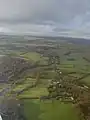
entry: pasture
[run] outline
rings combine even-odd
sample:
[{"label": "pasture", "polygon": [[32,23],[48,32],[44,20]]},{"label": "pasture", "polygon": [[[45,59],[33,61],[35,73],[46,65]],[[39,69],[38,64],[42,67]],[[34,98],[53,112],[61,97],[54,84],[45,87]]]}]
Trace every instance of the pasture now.
[{"label": "pasture", "polygon": [[73,105],[68,103],[68,104],[61,103],[58,101],[54,101],[52,104],[52,101],[49,101],[41,102],[37,100],[32,101],[30,100],[24,100],[25,110],[25,115],[27,119],[28,120],[79,120],[79,118],[77,114],[77,112],[74,108],[73,110]]}]

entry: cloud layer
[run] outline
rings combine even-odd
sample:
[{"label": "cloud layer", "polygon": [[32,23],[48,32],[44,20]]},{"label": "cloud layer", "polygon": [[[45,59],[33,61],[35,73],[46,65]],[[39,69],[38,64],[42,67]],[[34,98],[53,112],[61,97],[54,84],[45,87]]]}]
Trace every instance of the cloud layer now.
[{"label": "cloud layer", "polygon": [[25,32],[38,33],[47,34],[56,33],[60,34],[61,31],[65,29],[73,29],[74,31],[77,30],[90,31],[90,0],[0,0],[0,31],[2,31],[2,32],[6,30],[8,32],[20,32],[24,33]]}]

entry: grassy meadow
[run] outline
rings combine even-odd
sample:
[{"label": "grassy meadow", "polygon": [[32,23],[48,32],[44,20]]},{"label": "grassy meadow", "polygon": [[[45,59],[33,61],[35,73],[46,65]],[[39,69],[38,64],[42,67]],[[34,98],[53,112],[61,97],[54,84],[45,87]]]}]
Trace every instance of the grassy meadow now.
[{"label": "grassy meadow", "polygon": [[77,114],[77,111],[73,108],[72,104],[65,104],[58,101],[54,101],[52,104],[52,101],[47,101],[43,102],[37,101],[26,100],[24,101],[25,109],[25,113],[27,120],[31,120],[29,119],[34,120],[79,120],[79,118]]}]

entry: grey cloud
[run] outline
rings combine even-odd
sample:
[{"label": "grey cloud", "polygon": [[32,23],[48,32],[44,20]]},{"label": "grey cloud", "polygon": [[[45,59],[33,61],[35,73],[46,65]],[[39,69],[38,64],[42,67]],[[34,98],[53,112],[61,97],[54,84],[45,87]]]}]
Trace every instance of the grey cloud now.
[{"label": "grey cloud", "polygon": [[5,29],[8,31],[20,31],[24,32],[25,31],[43,33],[49,33],[58,32],[58,33],[63,29],[64,31],[67,27],[67,32],[69,28],[70,29],[75,29],[75,30],[79,28],[87,29],[88,26],[90,26],[90,22],[89,24],[90,18],[90,0],[0,0],[0,23],[1,31],[5,31]]},{"label": "grey cloud", "polygon": [[89,8],[90,0],[0,0],[0,19],[3,23],[4,20],[4,22],[8,21],[9,23],[9,21],[24,22],[31,22],[42,21],[49,20],[61,22],[66,22],[73,18],[74,17],[78,14],[82,14],[86,12],[86,11],[90,9]]}]

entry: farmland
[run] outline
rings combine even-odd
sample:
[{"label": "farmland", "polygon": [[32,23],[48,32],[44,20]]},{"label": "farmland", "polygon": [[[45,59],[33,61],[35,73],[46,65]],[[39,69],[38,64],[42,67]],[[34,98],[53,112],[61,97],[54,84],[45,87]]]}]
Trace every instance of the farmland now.
[{"label": "farmland", "polygon": [[[54,101],[53,105],[52,102],[48,101],[47,102],[31,101],[28,100],[23,102],[25,102],[25,112],[27,116],[27,120],[29,120],[29,118],[33,119],[34,120],[56,120],[54,119],[58,120],[62,119],[63,120],[73,120],[71,119],[75,120],[79,120],[77,116],[77,113],[73,108],[72,104],[64,104],[57,101]],[[32,109],[29,108],[32,107]],[[60,112],[57,112],[58,111]]]},{"label": "farmland", "polygon": [[[5,45],[1,46],[0,52],[6,55],[2,59],[1,58],[2,62],[0,69],[0,75],[1,79],[0,80],[0,92],[3,94],[4,89],[9,86],[11,85],[11,88],[8,94],[8,91],[6,91],[6,95],[13,96],[17,99],[21,100],[22,101],[24,105],[23,110],[24,108],[24,115],[27,119],[28,120],[60,120],[60,119],[65,120],[77,120],[84,119],[82,112],[80,111],[80,107],[76,107],[77,105],[82,103],[81,96],[88,95],[88,87],[90,87],[90,61],[89,63],[90,58],[89,54],[90,50],[90,45],[84,44],[73,43],[73,42],[66,40],[60,40],[53,39],[55,40],[50,40],[46,39],[44,40],[40,39],[42,40],[20,40],[14,41],[9,45]],[[6,76],[6,80],[1,80],[3,79],[2,75]],[[2,50],[2,47],[3,47],[4,50]],[[82,92],[83,94],[80,93]]]}]

